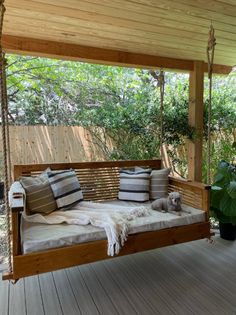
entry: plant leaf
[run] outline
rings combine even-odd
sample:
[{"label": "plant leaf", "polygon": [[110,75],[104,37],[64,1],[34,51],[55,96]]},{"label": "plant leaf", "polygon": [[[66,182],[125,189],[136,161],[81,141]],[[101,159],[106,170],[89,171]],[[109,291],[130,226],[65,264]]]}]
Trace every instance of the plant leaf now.
[{"label": "plant leaf", "polygon": [[235,199],[232,199],[226,191],[223,195],[220,201],[220,210],[224,215],[229,216],[236,216],[236,204]]},{"label": "plant leaf", "polygon": [[[218,209],[220,209],[220,205],[221,199],[222,199],[224,194],[225,194],[225,189],[223,189],[220,187],[218,187],[222,189],[211,189],[210,195],[211,201],[211,207]],[[215,188],[219,186],[212,186],[212,188],[215,187]]]},{"label": "plant leaf", "polygon": [[218,191],[222,190],[223,188],[219,186],[213,185],[215,186],[211,186],[211,190]]},{"label": "plant leaf", "polygon": [[[227,189],[227,191],[230,197],[234,199],[236,199],[236,181],[231,181]],[[236,204],[236,201],[235,202]]]}]

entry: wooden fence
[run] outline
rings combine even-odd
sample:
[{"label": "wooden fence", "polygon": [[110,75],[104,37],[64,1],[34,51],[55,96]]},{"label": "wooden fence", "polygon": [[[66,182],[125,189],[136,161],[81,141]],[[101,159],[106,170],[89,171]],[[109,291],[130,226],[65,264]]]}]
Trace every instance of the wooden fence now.
[{"label": "wooden fence", "polygon": [[[18,164],[58,163],[67,162],[90,161],[106,160],[108,157],[105,152],[104,147],[100,147],[98,139],[88,130],[82,127],[76,126],[52,126],[37,125],[33,126],[10,126],[11,161],[11,165]],[[187,145],[177,147],[179,149],[170,148],[175,157],[183,161],[187,161]],[[172,158],[167,153],[167,147],[163,146],[163,167],[172,167],[173,174],[180,174],[176,173],[172,163]],[[2,173],[2,140],[0,136],[0,180]],[[101,136],[106,138],[106,143],[109,149],[112,149],[113,145],[101,131]],[[182,173],[180,164],[178,171]],[[97,129],[95,135],[100,131]]]},{"label": "wooden fence", "polygon": [[[90,131],[82,127],[76,126],[51,126],[37,125],[33,126],[9,126],[10,136],[11,158],[11,165],[18,164],[60,163],[67,162],[94,161],[105,160],[109,157],[103,146],[99,146],[99,143],[98,138],[106,138],[106,144],[109,150],[113,148],[112,142],[105,136],[101,129],[101,135],[96,138]],[[164,150],[163,163],[164,167],[168,167],[172,166],[172,162],[167,153],[167,149],[164,145]],[[2,154],[2,140],[0,136],[0,181],[2,176]],[[95,135],[100,131],[96,130]]]},{"label": "wooden fence", "polygon": [[[90,132],[82,127],[74,126],[44,126],[38,125],[36,126],[10,126],[11,160],[12,164],[29,164],[42,163],[87,161],[103,160],[105,158],[103,153],[100,149],[98,145],[96,145]],[[2,144],[0,139],[0,154],[2,157]]]}]

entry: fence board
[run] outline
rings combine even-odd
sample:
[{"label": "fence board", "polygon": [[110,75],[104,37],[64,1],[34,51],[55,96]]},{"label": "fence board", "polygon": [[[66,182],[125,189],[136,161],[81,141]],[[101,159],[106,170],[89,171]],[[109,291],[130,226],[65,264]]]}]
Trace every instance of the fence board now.
[{"label": "fence board", "polygon": [[[36,126],[10,126],[11,156],[12,164],[28,164],[51,163],[71,162],[104,160],[106,158],[99,146],[91,139],[93,138],[90,132],[79,126],[46,126],[38,125]],[[2,156],[2,141],[0,138],[0,156]]]}]

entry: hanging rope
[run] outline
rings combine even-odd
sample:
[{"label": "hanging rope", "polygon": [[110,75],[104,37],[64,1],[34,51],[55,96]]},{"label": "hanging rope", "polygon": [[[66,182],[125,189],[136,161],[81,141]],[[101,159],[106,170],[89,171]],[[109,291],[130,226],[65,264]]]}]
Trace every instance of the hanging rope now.
[{"label": "hanging rope", "polygon": [[9,183],[11,186],[12,182],[11,161],[10,151],[11,153],[10,147],[10,143],[9,126],[8,103],[7,84],[6,72],[7,60],[5,56],[5,54],[3,51],[3,70],[2,74],[3,92],[3,97],[5,100],[5,124],[6,134],[7,150],[7,154],[8,172],[8,177]]},{"label": "hanging rope", "polygon": [[207,183],[210,184],[211,182],[211,126],[212,106],[212,77],[214,58],[214,54],[216,42],[216,39],[214,35],[215,33],[213,26],[211,24],[209,32],[209,37],[207,47],[207,51],[208,69],[209,89],[209,94],[208,115],[208,130],[207,135],[208,133],[207,150]]},{"label": "hanging rope", "polygon": [[0,0],[0,85],[1,107],[2,133],[3,151],[4,175],[4,188],[5,210],[6,218],[7,236],[7,240],[8,244],[7,248],[8,260],[8,270],[11,274],[12,270],[11,251],[10,218],[10,207],[9,202],[8,195],[10,184],[10,167],[9,169],[10,161],[9,138],[8,115],[8,105],[7,92],[5,66],[6,64],[5,55],[2,48],[2,39],[3,23],[4,15],[5,11],[4,0]]},{"label": "hanging rope", "polygon": [[164,93],[165,81],[164,72],[161,68],[159,75],[158,76],[158,83],[160,91],[160,154],[163,161],[164,157],[164,152],[163,148],[164,136],[163,119],[164,105]]},{"label": "hanging rope", "polygon": [[164,152],[163,148],[164,136],[163,119],[164,105],[164,93],[165,81],[164,70],[163,72],[162,68],[158,74],[154,71],[151,70],[150,73],[154,78],[157,82],[157,87],[159,87],[160,95],[160,138],[159,136],[160,144],[160,154],[162,161],[164,158]]}]

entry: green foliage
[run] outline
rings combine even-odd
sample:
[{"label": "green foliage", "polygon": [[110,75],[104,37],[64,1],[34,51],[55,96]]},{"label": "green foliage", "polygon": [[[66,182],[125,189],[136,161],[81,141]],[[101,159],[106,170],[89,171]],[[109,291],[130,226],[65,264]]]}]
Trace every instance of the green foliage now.
[{"label": "green foliage", "polygon": [[217,172],[215,178],[215,180],[212,186],[211,193],[211,209],[213,213],[218,219],[220,221],[224,223],[229,223],[236,224],[236,166],[225,161],[221,161],[218,166]]},{"label": "green foliage", "polygon": [[[213,79],[213,87],[212,110],[212,122],[211,126],[212,134],[212,141],[211,168],[212,174],[216,172],[219,160],[230,160],[236,156],[236,128],[235,130],[236,122],[236,77],[235,73],[232,73],[226,77],[214,76]],[[205,140],[207,140],[207,116],[208,94],[208,85],[206,82],[205,87],[205,97],[206,101],[205,104],[204,127]],[[207,162],[206,142],[204,145],[203,174],[203,178],[206,178],[207,169],[206,160]]]},{"label": "green foliage", "polygon": [[[156,82],[147,70],[95,65],[83,63],[9,55],[7,72],[11,119],[14,124],[80,125],[89,129],[93,133],[96,144],[102,148],[108,159],[142,159],[158,157],[160,144],[160,97]],[[189,139],[194,139],[196,135],[195,130],[188,125],[188,75],[183,74],[165,73],[164,127],[164,143],[168,145],[168,152],[173,164],[182,176],[187,176],[187,161],[186,154],[179,155],[178,150]],[[234,73],[226,77],[213,77],[212,123],[212,171],[216,170],[219,159],[227,160],[236,155],[236,134],[235,130],[236,122],[236,77]],[[204,137],[207,141],[207,126],[208,84],[206,79],[205,89]],[[206,178],[206,149],[204,151],[203,173]],[[113,144],[113,150],[110,145],[110,138]]]}]

